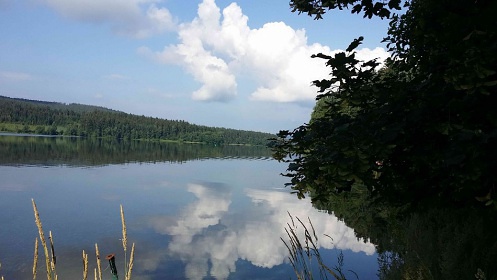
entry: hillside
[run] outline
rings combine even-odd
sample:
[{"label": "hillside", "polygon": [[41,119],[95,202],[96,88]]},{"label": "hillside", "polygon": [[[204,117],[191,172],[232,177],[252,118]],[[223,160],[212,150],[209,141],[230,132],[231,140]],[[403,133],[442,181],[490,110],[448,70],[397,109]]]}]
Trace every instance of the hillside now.
[{"label": "hillside", "polygon": [[51,109],[58,110],[68,110],[77,112],[81,113],[86,112],[96,111],[113,112],[120,112],[115,110],[114,110],[103,107],[91,105],[87,105],[75,103],[65,104],[65,103],[45,101],[34,100],[19,98],[12,98],[4,96],[0,96],[0,103],[4,101],[16,101],[27,104],[42,106],[47,106]]},{"label": "hillside", "polygon": [[268,133],[196,125],[180,120],[170,120],[134,115],[102,107],[79,104],[69,104],[13,98],[0,96],[0,131],[56,135],[78,136],[95,138],[99,137],[129,140],[138,140],[142,139],[153,140],[162,140],[205,143],[219,145],[232,144],[267,145],[267,139],[275,136]]}]

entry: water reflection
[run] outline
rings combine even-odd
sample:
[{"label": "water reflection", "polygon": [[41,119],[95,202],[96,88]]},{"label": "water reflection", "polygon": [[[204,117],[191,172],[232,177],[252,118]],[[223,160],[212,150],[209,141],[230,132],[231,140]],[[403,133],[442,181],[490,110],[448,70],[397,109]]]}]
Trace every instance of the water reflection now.
[{"label": "water reflection", "polygon": [[54,166],[63,165],[79,167],[84,166],[100,166],[112,164],[120,164],[136,162],[168,162],[181,163],[193,160],[201,160],[217,158],[232,159],[248,158],[259,160],[269,160],[272,154],[268,148],[252,146],[215,146],[199,144],[187,144],[164,142],[132,141],[120,141],[112,139],[89,139],[66,137],[23,136],[0,134],[0,165],[9,166]]},{"label": "water reflection", "polygon": [[[286,263],[287,250],[280,238],[286,236],[284,228],[289,220],[287,211],[303,219],[310,217],[322,242],[321,248],[336,248],[360,253],[346,259],[354,272],[363,266],[369,275],[359,279],[374,279],[378,266],[373,244],[356,239],[353,231],[334,217],[314,209],[309,201],[299,201],[285,189],[280,189],[287,180],[279,175],[286,166],[267,158],[259,147],[213,147],[198,145],[183,145],[171,143],[149,143],[107,144],[93,140],[31,137],[19,137],[14,140],[0,136],[0,224],[7,225],[0,229],[0,251],[1,273],[8,279],[30,279],[33,239],[37,234],[30,202],[32,197],[36,199],[46,231],[53,230],[59,266],[59,279],[75,279],[81,275],[80,249],[91,252],[97,242],[103,254],[117,253],[118,267],[122,267],[122,251],[119,212],[119,203],[125,206],[129,241],[137,244],[135,263],[133,274],[135,279],[288,279],[294,275],[291,266]],[[322,236],[325,232],[333,237],[333,242]],[[351,261],[356,256],[365,256],[359,261]],[[331,262],[336,261],[336,256],[330,256]]]},{"label": "water reflection", "polygon": [[[335,217],[315,210],[308,201],[296,201],[295,197],[285,192],[255,189],[246,189],[245,193],[251,202],[241,208],[232,206],[232,188],[223,184],[207,183],[200,184],[189,184],[187,190],[195,196],[196,200],[184,207],[176,217],[166,216],[150,218],[148,224],[158,233],[171,236],[167,253],[180,259],[185,265],[185,276],[189,279],[202,279],[208,275],[220,279],[226,279],[231,273],[236,271],[236,262],[240,259],[248,261],[258,267],[271,268],[286,262],[288,255],[287,249],[279,237],[286,237],[284,228],[289,221],[288,210],[293,215],[304,219],[308,217],[313,222],[316,233],[320,239],[319,246],[328,249],[335,249],[350,250],[371,255],[375,252],[375,245],[355,237],[353,229],[349,228]],[[332,239],[324,238],[324,234],[330,235]],[[150,265],[148,269],[155,270]]]}]

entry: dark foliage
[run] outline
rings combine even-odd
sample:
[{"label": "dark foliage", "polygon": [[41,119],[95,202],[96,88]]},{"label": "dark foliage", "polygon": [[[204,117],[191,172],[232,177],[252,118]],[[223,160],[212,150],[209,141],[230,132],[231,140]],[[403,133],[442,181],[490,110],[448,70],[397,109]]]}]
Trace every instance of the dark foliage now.
[{"label": "dark foliage", "polygon": [[416,0],[405,2],[405,14],[394,13],[399,7],[399,1],[375,3],[371,1],[294,1],[290,2],[294,10],[320,18],[327,9],[339,9],[353,7],[352,12],[364,10],[366,16],[390,17],[390,27],[384,40],[393,56],[379,71],[376,61],[357,61],[354,50],[360,43],[362,38],[356,39],[346,51],[332,56],[317,54],[333,72],[329,79],[314,81],[323,99],[318,117],[292,131],[281,131],[274,143],[275,158],[289,163],[287,176],[291,179],[290,184],[299,197],[311,192],[314,201],[327,200],[334,194],[363,189],[374,202],[387,202],[391,205],[418,207],[425,205],[452,206],[494,204],[497,179],[494,174],[497,169],[497,77],[497,17],[493,16],[497,8],[497,2],[465,0],[455,1]]}]

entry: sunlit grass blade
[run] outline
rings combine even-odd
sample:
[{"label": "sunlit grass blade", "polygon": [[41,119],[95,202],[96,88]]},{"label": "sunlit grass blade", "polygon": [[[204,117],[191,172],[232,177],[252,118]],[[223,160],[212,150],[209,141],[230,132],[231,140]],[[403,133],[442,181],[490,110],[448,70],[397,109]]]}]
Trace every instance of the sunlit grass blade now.
[{"label": "sunlit grass blade", "polygon": [[127,269],[128,271],[127,264],[127,232],[125,219],[123,207],[124,206],[120,205],[120,210],[122,226],[122,244],[124,252],[124,265],[125,279],[127,279]]},{"label": "sunlit grass blade", "polygon": [[[98,280],[102,280],[102,276],[101,263],[100,254],[99,250],[98,245],[96,242],[95,244],[96,259],[97,265],[97,271],[96,271],[98,274]],[[97,279],[97,276],[95,276],[95,279]]]},{"label": "sunlit grass blade", "polygon": [[33,280],[35,280],[37,275],[37,271],[38,257],[38,246],[39,248],[38,242],[38,238],[35,238],[34,256],[33,259],[33,266],[32,270]]},{"label": "sunlit grass blade", "polygon": [[84,249],[82,253],[83,265],[83,280],[87,280],[88,272],[88,256],[85,252]]},{"label": "sunlit grass blade", "polygon": [[35,219],[35,220],[44,251],[45,257],[47,280],[52,280],[52,273],[50,257],[45,237],[43,230],[41,221],[40,219],[38,210],[35,203],[34,199],[32,199],[32,203]]},{"label": "sunlit grass blade", "polygon": [[[345,280],[346,278],[342,272],[343,264],[343,255],[342,251],[338,257],[338,264],[333,269],[329,267],[323,262],[319,249],[318,238],[314,226],[308,217],[309,225],[304,224],[298,217],[293,217],[290,213],[288,213],[292,223],[287,223],[285,230],[289,239],[288,242],[281,238],[289,253],[289,260],[298,279],[316,279],[318,275],[313,275],[313,269],[319,268],[319,277],[322,279],[328,279],[328,276],[332,276],[335,280]],[[300,240],[297,226],[302,226],[303,236],[304,240]],[[294,218],[299,222],[295,223]],[[333,240],[330,236],[325,234],[328,237]],[[355,272],[351,271],[356,276]]]},{"label": "sunlit grass blade", "polygon": [[130,259],[127,273],[126,274],[126,280],[131,280],[132,268],[133,268],[134,258],[135,243],[133,243],[130,255]]},{"label": "sunlit grass blade", "polygon": [[50,247],[51,251],[51,260],[50,262],[52,271],[55,276],[57,275],[56,270],[56,257],[55,252],[53,238],[52,233],[50,230],[49,232]]}]

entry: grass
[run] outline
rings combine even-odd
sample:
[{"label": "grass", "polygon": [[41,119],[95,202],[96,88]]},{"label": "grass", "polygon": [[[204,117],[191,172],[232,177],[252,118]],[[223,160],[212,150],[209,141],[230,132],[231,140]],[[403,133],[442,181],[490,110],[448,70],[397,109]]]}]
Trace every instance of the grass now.
[{"label": "grass", "polygon": [[[33,269],[32,274],[34,280],[37,278],[38,272],[38,261],[39,255],[38,251],[39,245],[39,239],[41,242],[45,258],[45,267],[47,280],[58,280],[58,276],[56,270],[56,260],[55,249],[51,230],[49,233],[50,251],[46,239],[39,213],[34,199],[32,199],[32,203],[36,224],[38,229],[39,237],[35,238],[35,244],[33,262]],[[128,260],[126,255],[127,249],[127,232],[123,206],[120,205],[122,228],[122,241],[125,259],[124,278],[126,280],[131,280],[134,257],[135,244],[133,243],[131,248],[131,252]],[[100,254],[97,243],[95,245],[96,268],[94,270],[94,279],[102,280],[102,274]],[[89,267],[89,258],[87,253],[83,249],[82,253],[83,267],[83,280],[88,279]],[[111,269],[111,273],[114,279],[118,279],[117,271],[115,268],[115,264],[114,255],[109,255],[107,258],[111,267],[114,263],[114,269]],[[4,280],[2,275],[0,280]]]},{"label": "grass", "polygon": [[[308,226],[297,217],[294,218],[289,212],[288,214],[291,221],[285,228],[289,240],[281,239],[287,248],[289,253],[289,260],[294,270],[294,272],[298,280],[324,279],[328,279],[329,276],[337,280],[346,280],[343,270],[344,261],[342,252],[341,251],[337,259],[337,265],[331,268],[325,264],[318,249],[318,238],[311,221],[308,217]],[[304,237],[303,239],[298,236],[299,228],[301,226],[304,232]],[[352,273],[358,278],[357,274],[351,270],[347,270]],[[334,240],[328,235],[324,235],[332,241]],[[314,274],[317,266],[317,275]]]}]

